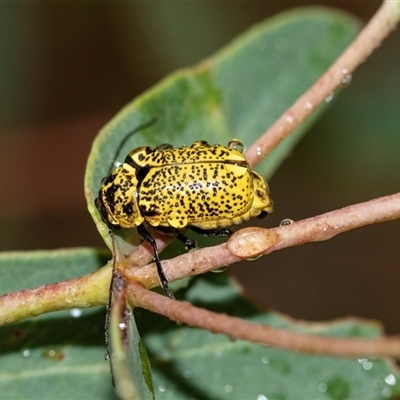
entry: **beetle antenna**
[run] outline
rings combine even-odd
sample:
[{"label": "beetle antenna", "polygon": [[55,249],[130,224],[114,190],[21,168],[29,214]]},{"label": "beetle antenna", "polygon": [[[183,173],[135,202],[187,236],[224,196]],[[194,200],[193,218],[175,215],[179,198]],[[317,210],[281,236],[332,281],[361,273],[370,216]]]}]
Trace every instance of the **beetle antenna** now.
[{"label": "beetle antenna", "polygon": [[156,123],[157,119],[153,118],[141,124],[134,129],[126,135],[120,143],[116,150],[115,154],[108,173],[107,176],[110,175],[114,167],[114,165],[123,147],[130,138],[136,133],[150,126],[155,123]]},{"label": "beetle antenna", "polygon": [[153,249],[157,268],[157,271],[161,285],[165,293],[165,295],[171,299],[174,299],[174,296],[169,287],[168,282],[163,270],[159,256],[159,254],[156,242],[147,230],[145,226],[142,224],[137,227],[137,229],[139,234],[142,240],[150,244]]}]

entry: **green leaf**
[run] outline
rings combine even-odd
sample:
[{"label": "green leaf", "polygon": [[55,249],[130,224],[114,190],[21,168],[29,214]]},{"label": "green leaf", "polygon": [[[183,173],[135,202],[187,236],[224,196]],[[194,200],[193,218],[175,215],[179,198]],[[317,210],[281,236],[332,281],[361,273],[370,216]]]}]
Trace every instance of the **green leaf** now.
[{"label": "green leaf", "polygon": [[68,312],[54,313],[15,324],[0,327],[0,399],[89,399],[113,398],[113,394],[108,363],[105,359],[104,332],[104,311],[99,309],[81,310],[75,310]]},{"label": "green leaf", "polygon": [[[85,191],[89,210],[101,234],[111,249],[111,243],[108,236],[108,230],[102,222],[94,203],[102,179],[108,172],[118,147],[125,136],[140,125],[155,118],[157,122],[138,133],[124,145],[117,161],[122,162],[129,151],[141,145],[157,146],[168,141],[175,146],[187,145],[198,139],[224,144],[233,138],[241,139],[245,145],[249,145],[277,119],[329,66],[351,41],[358,29],[358,24],[350,15],[322,8],[306,8],[284,13],[254,27],[213,56],[195,67],[176,72],[130,103],[104,127],[95,141],[87,165],[85,180]],[[300,127],[297,132],[271,153],[267,160],[258,167],[265,176],[271,175],[316,117],[315,114],[308,122]],[[122,230],[117,237],[119,247],[127,253],[135,241],[130,230]]]},{"label": "green leaf", "polygon": [[[340,53],[356,33],[357,23],[347,15],[329,10],[310,8],[283,14],[255,27],[210,59],[193,68],[177,72],[132,102],[106,126],[96,140],[89,158],[85,180],[85,187],[89,210],[104,238],[108,233],[93,203],[102,179],[107,173],[117,148],[125,135],[140,124],[156,117],[157,123],[139,133],[124,146],[118,161],[122,161],[128,151],[143,144],[155,146],[166,141],[178,146],[201,139],[225,144],[234,136],[248,145],[274,121],[305,89],[311,85]],[[242,341],[232,341],[220,335],[176,325],[158,316],[141,311],[137,316],[137,324],[143,331],[153,370],[157,398],[233,398],[327,398],[331,399],[388,397],[399,393],[398,375],[385,360],[348,360],[305,355],[253,345]],[[76,399],[108,399],[116,397],[111,385],[108,363],[104,359],[104,312],[94,309],[54,313],[0,328],[0,398]],[[375,325],[350,321],[324,326],[297,325],[275,313],[259,311],[238,295],[237,287],[228,285],[223,276],[210,275],[195,280],[183,294],[186,300],[223,312],[246,317],[251,320],[299,331],[333,335],[371,337],[379,334]],[[0,260],[0,291],[5,292],[79,276],[94,270],[106,262],[98,252],[87,250],[6,254]],[[260,168],[269,177],[308,126],[310,121],[292,138],[277,149]],[[135,330],[132,338],[140,339]],[[140,352],[139,341],[134,348]],[[132,320],[131,330],[137,327]],[[136,360],[143,360],[142,353]]]},{"label": "green leaf", "polygon": [[[375,399],[388,398],[400,394],[399,373],[392,364],[383,359],[348,359],[304,354],[253,344],[240,340],[235,340],[203,330],[180,326],[168,321],[163,320],[141,309],[137,314],[137,324],[142,327],[144,341],[149,354],[153,372],[154,385],[157,399],[225,399],[327,399],[331,400],[356,399]],[[350,319],[324,324],[295,323],[290,319],[275,312],[267,311],[262,312],[242,296],[240,289],[232,282],[228,282],[226,274],[208,274],[194,279],[188,290],[181,294],[185,300],[199,306],[237,316],[259,323],[304,333],[345,337],[378,337],[381,331],[376,324]]]},{"label": "green leaf", "polygon": [[[109,366],[104,357],[106,352],[104,344],[104,309],[95,308],[88,310],[75,309],[47,314],[18,323],[0,327],[0,399],[14,399],[18,398],[35,399],[66,399],[87,398],[98,399],[105,398],[109,399],[114,396],[110,378]],[[4,293],[55,282],[83,275],[94,271],[106,263],[107,253],[84,248],[64,250],[1,253],[0,258],[0,292]]]},{"label": "green leaf", "polygon": [[108,252],[87,248],[72,248],[68,249],[45,251],[40,250],[25,252],[24,251],[6,252],[0,253],[0,294],[6,293],[78,277],[92,272],[104,265],[111,257]]},{"label": "green leaf", "polygon": [[126,300],[126,291],[127,287],[123,279],[118,273],[114,273],[112,287],[112,302],[110,314],[109,331],[110,360],[114,385],[117,393],[122,400],[154,400],[154,393],[152,381],[151,370],[147,353],[139,334],[132,311]]},{"label": "green leaf", "polygon": [[[245,398],[272,399],[286,398],[351,399],[373,399],[390,398],[400,394],[399,375],[394,366],[382,359],[363,359],[357,360],[301,354],[252,344],[239,340],[233,341],[223,336],[173,323],[162,317],[142,310],[135,310],[136,322],[139,327],[150,358],[155,389],[156,399],[218,399],[227,397],[240,400]],[[97,309],[56,313],[0,328],[0,399],[20,398],[39,399],[109,399],[116,398],[112,388],[109,366],[104,358],[106,351],[104,344],[104,312]],[[243,297],[238,287],[223,274],[207,274],[193,280],[189,288],[178,293],[179,298],[209,309],[245,318],[252,321],[299,332],[346,337],[378,337],[380,333],[378,325],[350,319],[329,324],[295,323],[275,312],[261,311]],[[136,342],[129,357],[138,357],[127,361],[133,363],[144,359],[140,343]],[[139,340],[134,319],[129,327],[134,330],[131,338]]]}]

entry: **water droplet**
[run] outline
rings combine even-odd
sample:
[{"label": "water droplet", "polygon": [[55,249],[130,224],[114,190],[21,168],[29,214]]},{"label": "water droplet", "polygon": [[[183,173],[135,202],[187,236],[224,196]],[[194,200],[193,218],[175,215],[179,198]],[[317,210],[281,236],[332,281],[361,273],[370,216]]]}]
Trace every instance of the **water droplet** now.
[{"label": "water droplet", "polygon": [[288,124],[292,124],[294,120],[292,116],[288,115],[286,115],[285,119]]},{"label": "water droplet", "polygon": [[389,375],[384,378],[386,379],[384,379],[386,383],[392,386],[396,384],[396,378],[393,374],[389,374]]},{"label": "water droplet", "polygon": [[166,387],[163,385],[159,385],[158,389],[160,393],[161,392],[162,393],[166,391]]},{"label": "water droplet", "polygon": [[263,356],[262,359],[262,363],[267,364],[270,362],[270,358],[267,356]]},{"label": "water droplet", "polygon": [[367,361],[362,364],[362,365],[365,370],[371,370],[373,367],[373,363],[369,361]]},{"label": "water droplet", "polygon": [[369,359],[365,359],[367,358],[363,359],[358,359],[358,361],[362,366],[365,370],[371,370],[373,367],[373,362],[369,361]]},{"label": "water droplet", "polygon": [[45,358],[52,359],[50,360],[56,361],[60,361],[64,358],[64,354],[61,351],[53,349],[48,349],[50,350],[43,350],[42,355]]},{"label": "water droplet", "polygon": [[285,226],[290,225],[294,223],[294,220],[286,218],[282,220],[280,224],[280,226]]},{"label": "water droplet", "polygon": [[313,110],[313,104],[309,101],[307,101],[306,104],[306,108],[311,110],[312,108]]},{"label": "water droplet", "polygon": [[378,379],[376,379],[375,381],[374,379],[373,386],[376,388],[378,388],[382,387],[383,383],[382,380]]},{"label": "water droplet", "polygon": [[319,384],[318,388],[321,392],[325,392],[327,389],[327,385],[324,383],[320,383],[322,384]]},{"label": "water droplet", "polygon": [[238,139],[234,139],[230,141],[229,140],[228,147],[236,150],[242,153],[244,151],[244,147],[243,143],[239,140]]},{"label": "water droplet", "polygon": [[[208,325],[212,325],[214,322],[214,317],[210,316],[208,317],[206,317],[206,322]],[[221,354],[217,351],[215,354],[219,357]]]},{"label": "water droplet", "polygon": [[391,397],[392,393],[392,390],[389,388],[384,388],[382,391],[382,395],[387,398]]},{"label": "water droplet", "polygon": [[24,349],[22,353],[24,357],[29,357],[31,353],[29,349]]},{"label": "water droplet", "polygon": [[132,312],[130,308],[126,308],[124,312],[124,315],[129,317],[130,316],[132,315]]},{"label": "water droplet", "polygon": [[257,396],[257,400],[268,400],[268,398],[263,394],[261,394]]},{"label": "water droplet", "polygon": [[343,87],[348,87],[350,84],[352,80],[352,76],[353,75],[349,74],[345,76],[340,80],[340,86]]},{"label": "water droplet", "polygon": [[260,147],[257,147],[256,152],[258,156],[261,156],[262,155],[262,151]]},{"label": "water droplet", "polygon": [[78,308],[74,308],[70,310],[70,315],[74,318],[78,318],[82,316],[82,310]]},{"label": "water droplet", "polygon": [[344,67],[342,68],[341,69],[341,73],[344,75],[348,75],[348,69]]},{"label": "water droplet", "polygon": [[127,325],[123,322],[121,324],[120,322],[118,326],[121,331],[125,330],[127,329]]},{"label": "water droplet", "polygon": [[106,353],[104,356],[104,358],[107,362],[108,361],[110,360],[110,354]]},{"label": "water droplet", "polygon": [[224,387],[224,391],[227,393],[231,393],[233,390],[233,386],[231,385],[227,385]]},{"label": "water droplet", "polygon": [[216,273],[222,273],[227,270],[228,266],[223,266],[216,268],[211,271],[211,272]]},{"label": "water droplet", "polygon": [[330,92],[328,96],[325,98],[325,102],[329,103],[330,102],[333,100],[334,96],[334,92]]}]

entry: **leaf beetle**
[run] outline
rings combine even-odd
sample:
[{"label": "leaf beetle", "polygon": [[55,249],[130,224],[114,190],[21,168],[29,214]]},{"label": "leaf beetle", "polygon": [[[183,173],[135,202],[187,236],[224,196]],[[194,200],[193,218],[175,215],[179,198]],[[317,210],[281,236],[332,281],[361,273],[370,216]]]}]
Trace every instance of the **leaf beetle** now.
[{"label": "leaf beetle", "polygon": [[[185,230],[189,229],[206,236],[229,236],[231,232],[228,227],[241,223],[255,217],[261,218],[273,211],[273,203],[271,199],[268,185],[260,175],[251,169],[245,157],[238,148],[243,146],[238,140],[232,140],[227,146],[211,145],[202,139],[189,146],[175,147],[171,145],[162,145],[155,148],[144,146],[133,149],[126,157],[124,163],[113,170],[103,180],[95,203],[104,221],[111,229],[136,227],[141,238],[152,246],[154,253],[160,282],[167,296],[173,298],[161,264],[156,243],[147,228],[149,226],[159,233],[175,236],[184,242],[187,248],[194,247],[194,242],[182,236]],[[149,125],[147,122],[129,135]],[[122,148],[122,143],[116,153]]]}]

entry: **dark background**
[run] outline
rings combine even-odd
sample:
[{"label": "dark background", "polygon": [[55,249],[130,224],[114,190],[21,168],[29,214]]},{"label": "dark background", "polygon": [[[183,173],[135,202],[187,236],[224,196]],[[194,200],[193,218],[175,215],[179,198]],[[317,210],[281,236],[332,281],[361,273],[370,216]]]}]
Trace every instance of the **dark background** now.
[{"label": "dark background", "polygon": [[[302,5],[328,5],[348,10],[367,22],[381,2],[227,2],[130,3],[93,2],[83,3],[1,3],[0,12],[0,250],[47,249],[77,246],[104,246],[87,211],[83,191],[84,170],[91,143],[99,129],[129,101],[175,69],[192,65],[213,53],[251,25],[283,10]],[[269,182],[277,210],[264,223],[274,227],[285,218],[298,220],[352,204],[399,191],[400,149],[400,34],[398,30],[354,73],[352,83],[338,98]],[[400,248],[399,243],[400,220],[364,228],[341,235],[329,241],[284,250],[252,263],[244,263],[232,269],[251,295],[264,304],[300,319],[325,320],[350,315],[382,320],[388,333],[400,333],[400,322],[397,314]]]}]

